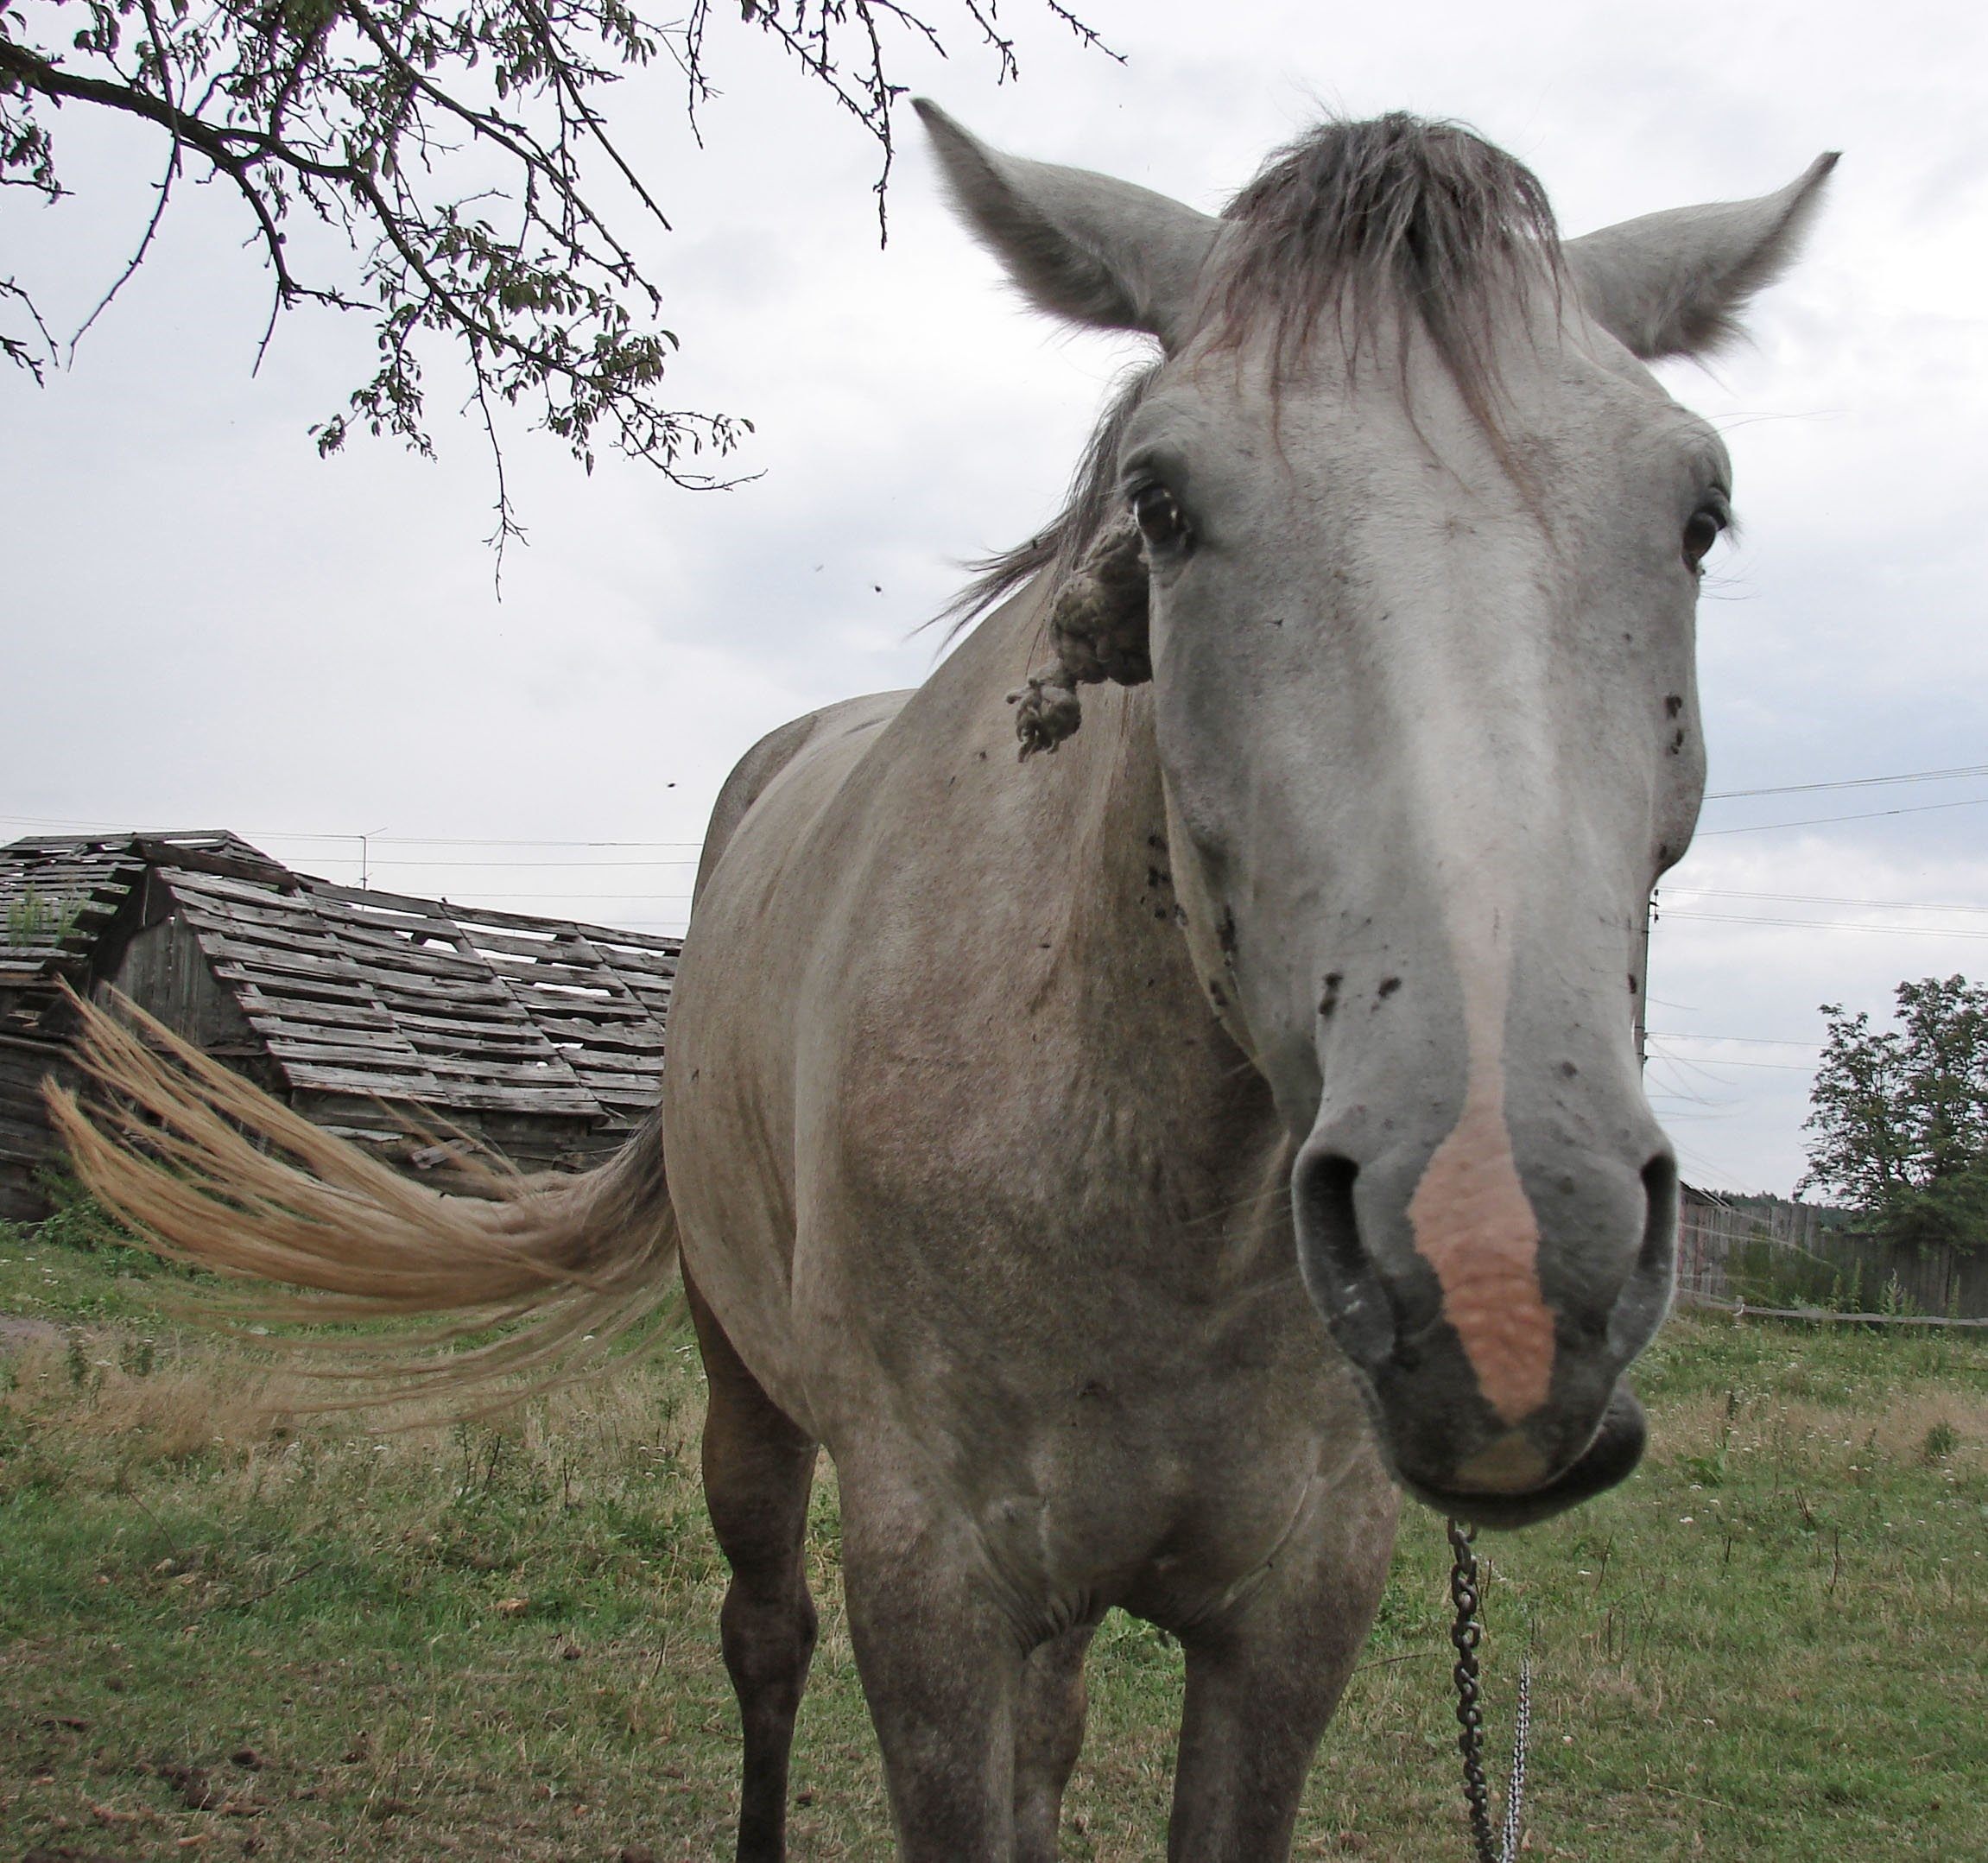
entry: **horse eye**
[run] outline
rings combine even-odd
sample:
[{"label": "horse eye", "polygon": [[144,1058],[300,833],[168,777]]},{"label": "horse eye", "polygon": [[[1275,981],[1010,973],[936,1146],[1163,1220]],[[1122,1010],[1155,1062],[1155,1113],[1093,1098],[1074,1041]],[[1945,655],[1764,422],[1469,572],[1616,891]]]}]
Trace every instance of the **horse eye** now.
[{"label": "horse eye", "polygon": [[1165,486],[1155,484],[1143,485],[1132,494],[1130,501],[1133,516],[1149,548],[1155,550],[1177,548],[1187,543],[1188,535],[1187,523],[1172,493]]},{"label": "horse eye", "polygon": [[1687,521],[1683,533],[1682,551],[1687,566],[1696,572],[1700,567],[1704,559],[1728,526],[1725,512],[1714,506],[1700,506]]}]

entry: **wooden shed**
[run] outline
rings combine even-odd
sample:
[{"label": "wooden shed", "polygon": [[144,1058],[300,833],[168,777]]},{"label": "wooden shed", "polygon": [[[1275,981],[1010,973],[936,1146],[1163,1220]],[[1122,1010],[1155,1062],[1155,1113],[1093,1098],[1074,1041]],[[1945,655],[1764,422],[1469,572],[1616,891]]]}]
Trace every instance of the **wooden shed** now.
[{"label": "wooden shed", "polygon": [[580,1169],[617,1146],[655,1099],[663,1061],[663,1030],[681,940],[337,885],[286,868],[231,833],[22,840],[0,849],[0,1216],[41,1214],[33,1174],[52,1149],[40,1093],[44,1078],[74,1076],[66,1052],[72,1030],[60,983],[100,1001],[114,988],[320,1125],[360,1142],[409,1171],[446,1180],[456,1148],[410,1137],[407,1125],[459,1131],[527,1168]]}]

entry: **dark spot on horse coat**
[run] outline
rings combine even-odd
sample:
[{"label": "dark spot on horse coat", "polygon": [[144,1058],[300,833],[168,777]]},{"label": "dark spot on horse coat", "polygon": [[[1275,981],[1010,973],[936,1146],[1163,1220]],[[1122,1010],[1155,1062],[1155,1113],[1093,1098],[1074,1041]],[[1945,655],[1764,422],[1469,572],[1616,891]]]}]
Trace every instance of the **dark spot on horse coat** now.
[{"label": "dark spot on horse coat", "polygon": [[1579,1069],[1576,1064],[1571,1061],[1563,1061],[1561,1064],[1560,1071],[1565,1078],[1573,1079],[1578,1075]]},{"label": "dark spot on horse coat", "polygon": [[1675,719],[1681,712],[1683,702],[1681,695],[1675,694],[1670,694],[1666,696],[1664,702],[1667,717]]},{"label": "dark spot on horse coat", "polygon": [[1319,1004],[1319,1015],[1324,1018],[1329,1018],[1335,1012],[1339,1001],[1339,986],[1343,979],[1343,973],[1335,972],[1327,974],[1324,979],[1323,993]]},{"label": "dark spot on horse coat", "polygon": [[1387,978],[1379,985],[1377,994],[1379,998],[1385,999],[1396,992],[1401,986],[1401,979],[1398,976]]},{"label": "dark spot on horse coat", "polygon": [[1638,979],[1633,973],[1628,975],[1627,983],[1629,991],[1633,994],[1638,988]]},{"label": "dark spot on horse coat", "polygon": [[1681,751],[1686,740],[1686,731],[1681,726],[1675,732],[1669,747],[1671,754],[1675,755]]},{"label": "dark spot on horse coat", "polygon": [[1217,928],[1219,942],[1225,960],[1232,966],[1237,948],[1237,931],[1233,909],[1225,906]]}]

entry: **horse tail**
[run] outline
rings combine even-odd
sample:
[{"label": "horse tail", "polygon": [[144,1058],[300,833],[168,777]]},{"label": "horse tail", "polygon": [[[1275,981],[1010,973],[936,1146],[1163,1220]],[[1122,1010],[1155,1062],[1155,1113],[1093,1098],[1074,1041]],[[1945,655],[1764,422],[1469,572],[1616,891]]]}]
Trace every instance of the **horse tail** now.
[{"label": "horse tail", "polygon": [[[71,1093],[49,1087],[50,1111],[85,1187],[164,1257],[262,1287],[199,1302],[235,1318],[306,1323],[440,1315],[443,1325],[299,1341],[305,1350],[343,1361],[322,1375],[357,1381],[328,1405],[439,1395],[450,1402],[515,1373],[563,1378],[579,1370],[668,1299],[677,1276],[677,1234],[655,1115],[611,1160],[586,1174],[524,1173],[491,1157],[472,1166],[478,1195],[443,1196],[317,1126],[119,998],[120,1020],[79,999],[80,1064],[94,1087],[87,1111]],[[497,1337],[464,1349],[457,1342],[494,1328]]]}]

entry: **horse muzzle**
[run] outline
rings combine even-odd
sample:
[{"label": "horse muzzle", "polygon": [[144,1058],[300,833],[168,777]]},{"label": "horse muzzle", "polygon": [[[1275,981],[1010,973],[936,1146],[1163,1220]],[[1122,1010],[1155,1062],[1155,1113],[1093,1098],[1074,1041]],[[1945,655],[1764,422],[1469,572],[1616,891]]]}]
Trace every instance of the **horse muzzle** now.
[{"label": "horse muzzle", "polygon": [[1438,1511],[1487,1529],[1517,1529],[1535,1524],[1591,1499],[1626,1479],[1640,1461],[1648,1440],[1647,1418],[1640,1403],[1624,1381],[1618,1383],[1587,1446],[1559,1473],[1537,1486],[1513,1491],[1470,1486],[1446,1487],[1421,1480],[1396,1462],[1392,1470],[1406,1492]]},{"label": "horse muzzle", "polygon": [[1434,1508],[1491,1528],[1521,1527],[1547,1518],[1622,1481],[1639,1461],[1648,1435],[1645,1416],[1622,1375],[1658,1325],[1668,1303],[1675,1246],[1675,1172],[1666,1150],[1637,1169],[1605,1156],[1563,1153],[1526,1174],[1545,1194],[1529,1194],[1516,1169],[1443,1179],[1439,1150],[1400,1146],[1362,1166],[1329,1133],[1315,1133],[1301,1151],[1292,1182],[1300,1261],[1311,1295],[1334,1339],[1359,1373],[1383,1454],[1400,1485]]}]

